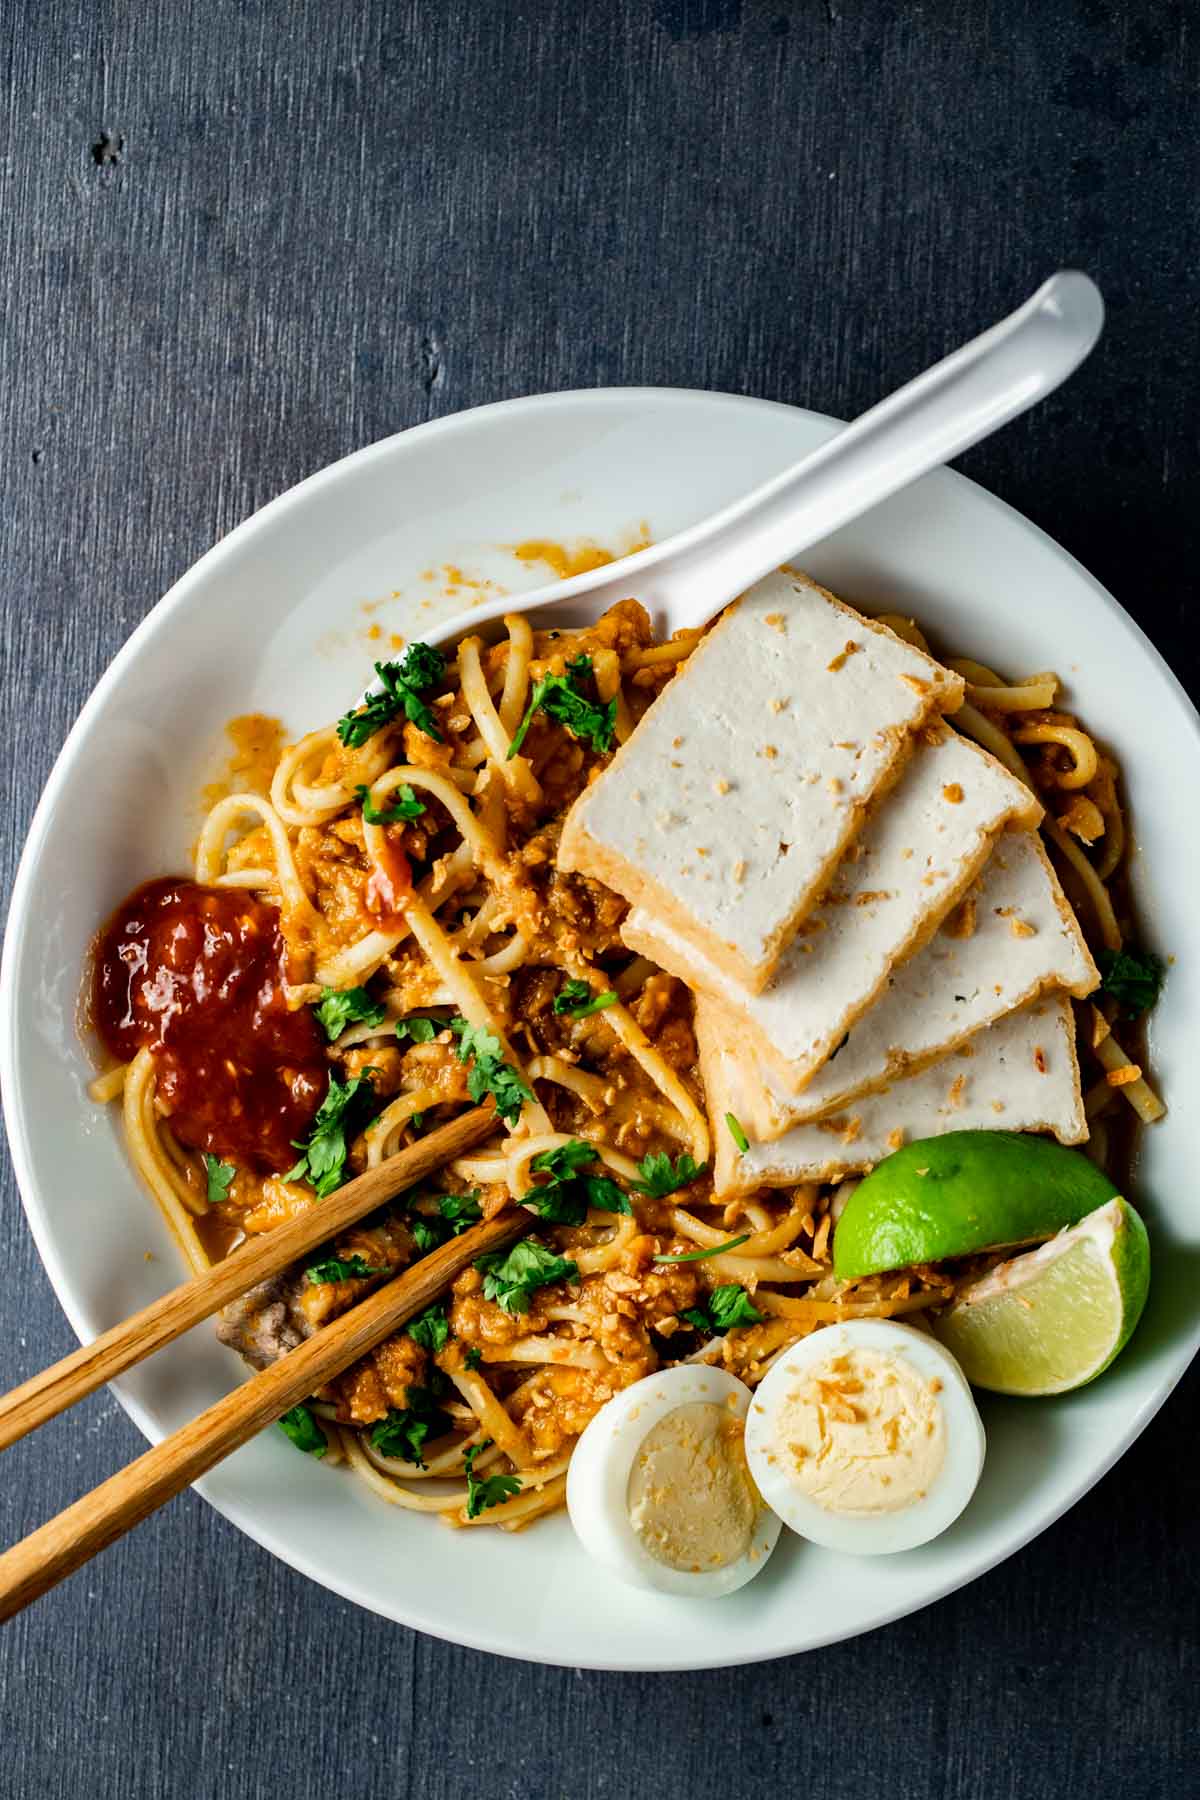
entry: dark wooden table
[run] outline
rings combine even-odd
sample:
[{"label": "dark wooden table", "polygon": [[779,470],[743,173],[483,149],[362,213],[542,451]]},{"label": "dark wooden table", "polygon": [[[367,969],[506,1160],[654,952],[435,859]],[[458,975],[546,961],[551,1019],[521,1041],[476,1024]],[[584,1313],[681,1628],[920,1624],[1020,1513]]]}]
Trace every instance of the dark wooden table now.
[{"label": "dark wooden table", "polygon": [[[1085,266],[1105,290],[1110,326],[1097,354],[1060,396],[964,460],[966,470],[1046,527],[1123,600],[1197,693],[1200,669],[1191,618],[1200,552],[1197,437],[1198,34],[1187,0],[925,0],[532,0],[438,5],[432,0],[7,0],[4,22],[3,343],[3,701],[12,777],[2,820],[5,893],[40,786],[83,699],[119,644],[174,578],[234,523],[316,467],[403,426],[506,395],[592,384],[661,383],[752,392],[849,416],[1012,305],[1058,264]],[[1030,1797],[1179,1796],[1195,1790],[1198,1586],[1197,1377],[1193,1373],[1115,1472],[1041,1540],[962,1594],[866,1640],[755,1670],[661,1678],[539,1670],[448,1647],[353,1610],[273,1560],[187,1497],[9,1628],[0,1642],[4,1729],[0,1794],[27,1797],[356,1795],[590,1800],[594,1796]],[[10,1542],[141,1447],[115,1401],[103,1396],[8,1454],[0,1487],[0,1534]],[[0,1382],[7,1387],[72,1345],[5,1171],[1,1219],[5,1280]]]}]

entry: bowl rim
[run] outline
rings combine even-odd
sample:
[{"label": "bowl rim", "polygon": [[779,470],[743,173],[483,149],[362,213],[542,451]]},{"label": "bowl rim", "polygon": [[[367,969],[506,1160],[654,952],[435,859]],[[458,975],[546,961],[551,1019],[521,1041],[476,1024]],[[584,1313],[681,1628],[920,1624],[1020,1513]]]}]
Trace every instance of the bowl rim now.
[{"label": "bowl rim", "polygon": [[[60,1261],[34,1179],[32,1149],[15,1097],[15,988],[28,932],[35,870],[67,779],[72,754],[145,642],[165,629],[196,588],[250,539],[324,490],[332,489],[415,442],[453,434],[490,417],[540,414],[574,406],[681,405],[696,403],[798,416],[833,431],[845,422],[813,409],[725,391],[641,384],[560,390],[493,401],[402,429],[316,470],[251,513],[205,551],[146,613],[98,678],[59,750],[30,820],[9,898],[0,965],[0,1089],[12,1163],[25,1218],[56,1298],[81,1344],[90,1341],[94,1328]],[[260,1546],[310,1580],[383,1618],[449,1642],[524,1662],[616,1672],[672,1673],[748,1665],[823,1648],[906,1618],[959,1590],[1016,1554],[1074,1506],[1113,1468],[1162,1407],[1200,1349],[1200,1316],[1189,1336],[1179,1335],[1169,1366],[1133,1411],[1109,1449],[1055,1502],[1001,1548],[980,1554],[966,1570],[933,1584],[915,1603],[909,1598],[882,1607],[869,1623],[831,1629],[795,1650],[772,1648],[729,1656],[693,1654],[647,1664],[607,1657],[573,1659],[570,1664],[512,1646],[488,1629],[446,1631],[433,1616],[403,1618],[354,1583],[315,1566],[243,1505],[213,1498],[205,1478],[193,1484],[207,1503]],[[1092,598],[1126,630],[1172,689],[1200,756],[1200,712],[1177,675],[1139,623],[1069,551],[1020,511],[958,471],[942,465],[922,481],[970,490],[972,498],[1033,537],[1042,549],[1090,588]],[[126,1414],[151,1445],[166,1435],[120,1379],[109,1385]]]}]

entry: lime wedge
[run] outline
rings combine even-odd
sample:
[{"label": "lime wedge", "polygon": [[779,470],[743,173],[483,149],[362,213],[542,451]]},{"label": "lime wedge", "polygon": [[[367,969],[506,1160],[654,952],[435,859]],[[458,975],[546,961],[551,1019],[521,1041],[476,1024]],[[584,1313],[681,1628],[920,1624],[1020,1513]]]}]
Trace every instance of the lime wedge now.
[{"label": "lime wedge", "polygon": [[1003,1247],[1034,1244],[1077,1222],[1117,1194],[1116,1185],[1084,1155],[1043,1137],[992,1131],[962,1131],[911,1143],[883,1160],[850,1197],[835,1229],[834,1274],[842,1280]]},{"label": "lime wedge", "polygon": [[1010,1395],[1037,1396],[1062,1393],[1082,1386],[1106,1369],[1130,1338],[1144,1307],[1149,1287],[1150,1261],[1147,1235],[1140,1217],[1124,1199],[1116,1198],[1039,1248],[1008,1261],[960,1292],[955,1304],[931,1322],[936,1336],[955,1356],[972,1385]]}]

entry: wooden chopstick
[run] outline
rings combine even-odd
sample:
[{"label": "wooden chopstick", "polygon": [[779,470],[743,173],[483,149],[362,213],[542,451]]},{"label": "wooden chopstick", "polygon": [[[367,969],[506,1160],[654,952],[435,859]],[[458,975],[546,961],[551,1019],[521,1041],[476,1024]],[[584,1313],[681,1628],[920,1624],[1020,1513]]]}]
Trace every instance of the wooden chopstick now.
[{"label": "wooden chopstick", "polygon": [[278,1273],[379,1206],[481,1142],[500,1125],[498,1116],[491,1104],[473,1109],[343,1186],[292,1221],[245,1244],[205,1273],[183,1284],[0,1398],[0,1451],[135,1364],[264,1279]]},{"label": "wooden chopstick", "polygon": [[0,1621],[7,1620],[137,1524],[261,1430],[361,1357],[429,1304],[473,1259],[522,1237],[536,1222],[531,1213],[516,1207],[478,1225],[446,1243],[229,1394],[0,1556]]}]

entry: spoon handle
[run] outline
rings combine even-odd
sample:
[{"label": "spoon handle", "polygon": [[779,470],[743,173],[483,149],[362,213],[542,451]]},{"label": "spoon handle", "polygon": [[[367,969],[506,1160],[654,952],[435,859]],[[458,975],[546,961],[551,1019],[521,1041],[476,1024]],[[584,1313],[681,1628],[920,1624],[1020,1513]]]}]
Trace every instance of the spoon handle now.
[{"label": "spoon handle", "polygon": [[792,468],[707,521],[671,540],[668,553],[637,589],[652,608],[670,601],[672,615],[682,623],[701,622],[736,594],[925,473],[973,445],[1053,391],[1091,351],[1102,329],[1104,310],[1099,290],[1085,274],[1069,270],[1055,274],[1021,307],[871,408]]}]

